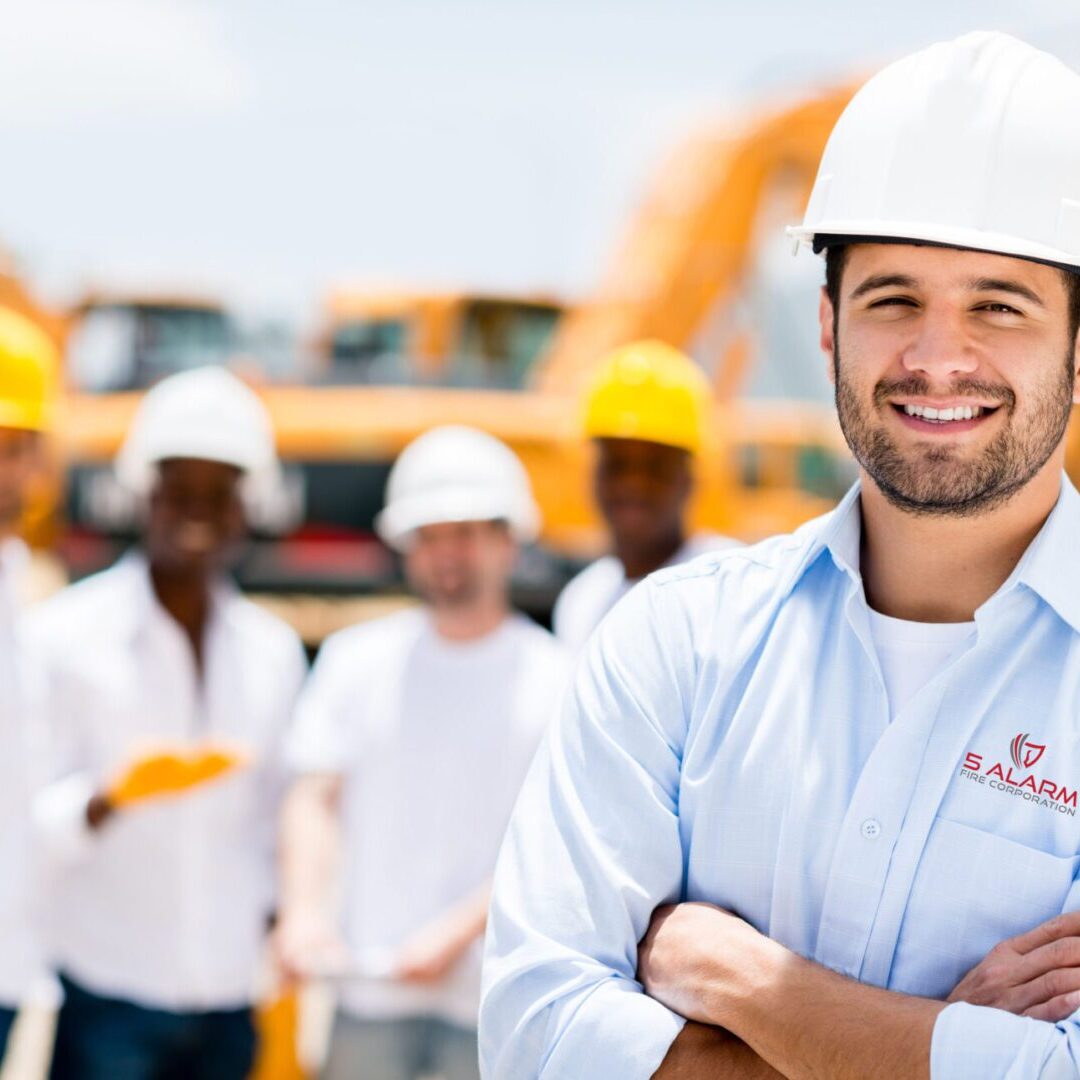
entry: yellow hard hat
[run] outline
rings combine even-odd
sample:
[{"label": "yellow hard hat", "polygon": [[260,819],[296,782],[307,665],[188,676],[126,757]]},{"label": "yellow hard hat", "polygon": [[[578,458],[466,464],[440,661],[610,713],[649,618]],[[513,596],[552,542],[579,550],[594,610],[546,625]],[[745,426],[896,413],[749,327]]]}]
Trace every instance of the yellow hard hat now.
[{"label": "yellow hard hat", "polygon": [[23,316],[8,308],[0,307],[0,427],[42,431],[50,426],[59,365],[57,350],[45,333]]},{"label": "yellow hard hat", "polygon": [[658,340],[645,340],[626,345],[613,352],[602,362],[586,397],[585,432],[588,437],[634,439],[676,447],[695,453],[701,451],[711,395],[709,383],[700,368],[684,353]]}]

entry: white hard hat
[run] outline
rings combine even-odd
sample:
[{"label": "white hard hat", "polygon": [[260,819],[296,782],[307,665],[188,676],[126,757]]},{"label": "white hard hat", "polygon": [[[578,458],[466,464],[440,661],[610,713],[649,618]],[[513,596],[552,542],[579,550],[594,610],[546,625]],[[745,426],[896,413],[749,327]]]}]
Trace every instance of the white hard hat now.
[{"label": "white hard hat", "polygon": [[451,522],[505,520],[517,540],[529,543],[539,532],[540,516],[525,469],[514,453],[504,443],[487,433],[466,426],[449,425],[430,430],[409,444],[394,463],[387,484],[386,505],[374,522],[379,536],[390,546],[400,550],[407,546],[410,535],[421,526]]},{"label": "white hard hat", "polygon": [[925,49],[887,66],[860,89],[839,119],[827,143],[802,226],[791,227],[788,234],[819,249],[833,243],[869,238],[920,241],[1021,257],[1074,269],[1080,267],[1080,75],[1052,56],[1010,36],[994,32],[976,32]]},{"label": "white hard hat", "polygon": [[251,512],[273,500],[281,479],[270,417],[256,393],[223,368],[208,366],[172,375],[149,389],[139,406],[115,462],[115,474],[122,485],[137,496],[146,496],[153,486],[157,464],[168,459],[187,458],[230,464],[243,471],[245,499]]}]

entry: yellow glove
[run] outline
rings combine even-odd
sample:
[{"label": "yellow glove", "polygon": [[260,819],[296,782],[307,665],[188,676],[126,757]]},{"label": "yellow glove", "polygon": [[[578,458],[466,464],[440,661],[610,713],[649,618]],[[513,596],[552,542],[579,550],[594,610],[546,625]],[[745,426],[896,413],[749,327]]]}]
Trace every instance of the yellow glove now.
[{"label": "yellow glove", "polygon": [[179,794],[215,779],[245,764],[244,757],[234,750],[218,747],[190,748],[154,751],[138,759],[119,775],[107,791],[106,797],[113,806],[120,807],[163,796]]}]

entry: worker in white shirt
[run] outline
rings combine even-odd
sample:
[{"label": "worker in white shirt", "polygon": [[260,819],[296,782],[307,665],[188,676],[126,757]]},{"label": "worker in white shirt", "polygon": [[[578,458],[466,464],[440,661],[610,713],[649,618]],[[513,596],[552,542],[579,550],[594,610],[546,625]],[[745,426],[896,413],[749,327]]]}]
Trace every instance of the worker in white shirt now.
[{"label": "worker in white shirt", "polygon": [[735,541],[711,533],[687,536],[686,513],[694,488],[694,462],[703,449],[711,399],[708,381],[698,366],[687,355],[659,341],[645,340],[618,349],[601,364],[586,394],[584,428],[596,451],[593,479],[595,500],[610,533],[612,553],[593,562],[568,583],[556,601],[552,626],[557,637],[575,652],[581,649],[600,620],[636,582],[662,567],[682,563],[708,551],[735,545]]},{"label": "worker in white shirt", "polygon": [[25,705],[25,666],[16,627],[24,589],[22,577],[30,554],[16,534],[30,487],[41,464],[42,434],[50,426],[58,363],[57,351],[47,337],[24,317],[0,307],[0,865],[4,866],[0,882],[0,1059],[4,1053],[15,1014],[40,970],[30,912],[32,900],[29,825],[31,737]]},{"label": "worker in white shirt", "polygon": [[861,87],[830,134],[804,220],[790,235],[827,255],[819,308],[820,347],[860,479],[834,511],[790,534],[657,573],[616,607],[590,643],[564,710],[523,789],[496,872],[479,1038],[489,1080],[618,1076],[620,1080],[789,1077],[1008,1080],[1080,1077],[1080,497],[1064,472],[1067,423],[1080,394],[1080,76],[1057,59],[1003,33],[972,33],[895,61]]},{"label": "worker in white shirt", "polygon": [[203,368],[176,375],[154,386],[140,405],[116,464],[117,479],[141,498],[140,544],[112,568],[62,591],[28,618],[29,644],[43,659],[52,780],[35,798],[35,822],[46,858],[46,943],[64,989],[51,1075],[56,1080],[158,1080],[163,1077],[240,1080],[250,1072],[255,1048],[251,1003],[274,904],[273,830],[284,785],[282,752],[285,732],[307,666],[301,643],[289,627],[239,596],[226,571],[244,541],[250,499],[277,467],[269,418],[256,395],[223,369]]},{"label": "worker in white shirt", "polygon": [[[475,1080],[478,1074],[476,1037],[481,941],[486,919],[489,878],[515,796],[568,673],[565,652],[550,634],[509,608],[508,586],[520,543],[534,539],[540,522],[526,473],[509,448],[482,431],[452,426],[431,430],[405,449],[390,474],[385,507],[376,523],[381,537],[402,555],[406,577],[424,604],[335,634],[324,644],[299,707],[289,760],[300,775],[288,798],[283,823],[282,915],[278,941],[285,966],[296,974],[337,971],[340,1003],[325,1075],[336,1080],[409,1080],[435,1073],[445,1080]],[[337,834],[344,863],[342,934],[329,904]]]}]

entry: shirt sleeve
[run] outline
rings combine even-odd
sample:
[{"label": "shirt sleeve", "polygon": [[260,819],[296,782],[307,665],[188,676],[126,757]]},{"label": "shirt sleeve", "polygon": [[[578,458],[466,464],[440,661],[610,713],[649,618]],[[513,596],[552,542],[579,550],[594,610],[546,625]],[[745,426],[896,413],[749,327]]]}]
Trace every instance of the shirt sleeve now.
[{"label": "shirt sleeve", "polygon": [[[534,763],[514,813],[497,867],[488,930],[479,1034],[482,1071],[487,1080],[518,1080],[617,1076],[626,1080],[651,1077],[685,1021],[645,994],[636,979],[637,946],[656,907],[680,897],[684,863],[676,810],[692,666],[687,632],[680,650],[677,620],[662,621],[655,604],[656,585],[646,584],[631,592],[593,638],[564,707]],[[660,642],[681,660],[670,662]]]},{"label": "shirt sleeve", "polygon": [[288,770],[294,774],[313,773],[343,773],[353,759],[356,737],[356,699],[363,691],[363,674],[358,669],[357,650],[350,648],[348,640],[332,636],[324,643],[297,701],[294,720],[286,742],[285,757]]},{"label": "shirt sleeve", "polygon": [[43,866],[62,864],[85,857],[94,850],[96,838],[86,819],[87,805],[98,787],[88,765],[89,756],[79,724],[78,689],[70,685],[63,671],[52,663],[40,637],[30,638],[28,672],[31,688],[27,699],[28,721],[31,731],[30,771],[32,796],[31,815],[37,854]]},{"label": "shirt sleeve", "polygon": [[939,1014],[934,1027],[931,1048],[931,1080],[1073,1080],[1080,1075],[1080,1010],[1064,1021],[1055,1024],[1018,1016],[993,1008],[957,1003],[950,1005]]}]

